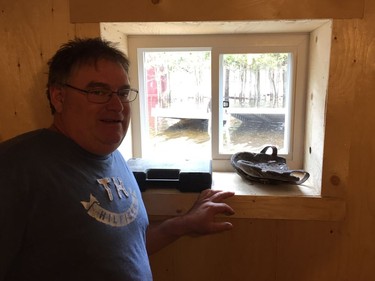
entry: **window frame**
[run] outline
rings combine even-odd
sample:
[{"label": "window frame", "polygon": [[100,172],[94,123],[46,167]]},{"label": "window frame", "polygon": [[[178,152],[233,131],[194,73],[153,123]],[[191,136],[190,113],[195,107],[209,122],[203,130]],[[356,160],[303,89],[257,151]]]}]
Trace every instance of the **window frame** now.
[{"label": "window frame", "polygon": [[[303,102],[305,93],[301,93],[297,98],[296,85],[296,73],[303,71],[306,67],[306,60],[303,61],[303,65],[298,66],[297,63],[298,49],[294,46],[270,46],[250,47],[244,46],[246,47],[239,47],[235,48],[231,47],[219,48],[215,48],[215,52],[211,54],[213,63],[221,62],[220,56],[224,54],[245,53],[291,53],[292,58],[291,60],[292,68],[290,71],[290,86],[287,104],[287,109],[290,113],[285,116],[288,117],[285,121],[287,133],[291,136],[287,138],[286,143],[288,154],[284,154],[279,151],[279,155],[285,157],[289,162],[293,162],[293,145],[298,137],[294,135],[294,131],[292,121],[298,113],[300,118],[305,118],[299,114],[303,112],[302,108],[297,109],[297,114],[294,109],[294,105],[298,103],[300,107],[304,106],[300,103],[301,97]],[[219,111],[220,105],[223,103],[221,86],[223,81],[219,81],[219,85],[215,84],[214,78],[212,82],[213,87],[218,86],[218,89],[213,89],[213,93],[215,90],[219,93],[218,97],[213,97],[213,101],[217,102],[215,107],[212,108],[213,114],[219,117],[219,123],[222,122],[221,112]],[[213,146],[213,150],[212,157],[222,162],[228,159],[232,155],[219,153],[220,145],[219,143]],[[221,134],[219,126],[213,126],[213,142],[218,141]],[[289,163],[292,165],[301,168],[302,166],[302,161],[300,158],[297,164]],[[302,134],[303,128],[301,127],[296,129]],[[299,142],[303,141],[303,138],[301,134]],[[222,69],[219,65],[218,69],[221,71]],[[299,83],[305,83],[305,81],[300,81]],[[217,74],[222,77],[221,73]]]},{"label": "window frame", "polygon": [[[213,171],[228,171],[232,170],[229,159],[230,155],[219,153],[219,126],[220,118],[219,106],[222,102],[219,87],[220,83],[219,78],[219,57],[221,54],[238,52],[255,52],[259,53],[274,52],[287,52],[292,54],[294,67],[297,71],[292,71],[292,97],[291,101],[292,115],[291,126],[290,155],[281,155],[287,158],[288,164],[292,169],[302,168],[303,162],[305,113],[307,80],[309,33],[284,33],[282,34],[237,34],[233,35],[229,34],[213,35],[131,35],[127,37],[129,58],[133,63],[129,73],[133,86],[141,85],[140,92],[142,96],[143,89],[138,77],[143,74],[138,67],[139,49],[148,49],[171,50],[175,48],[211,49],[211,57],[212,61],[211,75],[212,83],[211,87],[212,93],[212,104],[218,105],[212,107],[212,157]],[[141,117],[142,108],[145,108],[142,99],[138,98],[132,105],[132,128],[146,128],[144,122]],[[132,157],[142,157],[142,141],[145,137],[140,130],[132,130]]]},{"label": "window frame", "polygon": [[[262,219],[279,219],[333,221],[340,221],[346,218],[346,203],[341,189],[336,188],[332,189],[327,179],[323,178],[323,154],[325,146],[325,125],[327,100],[329,93],[329,78],[333,22],[330,18],[321,20],[271,21],[221,22],[186,22],[160,23],[156,22],[148,23],[131,22],[123,23],[101,23],[101,33],[104,38],[118,43],[123,51],[128,54],[128,37],[132,35],[157,34],[210,34],[234,34],[241,33],[246,34],[258,31],[265,33],[285,33],[306,32],[310,35],[309,56],[309,63],[307,77],[306,118],[305,123],[306,130],[305,134],[304,167],[311,175],[309,180],[302,185],[284,185],[277,187],[243,181],[235,172],[213,172],[213,189],[232,190],[237,194],[227,202],[236,210],[235,218]],[[151,189],[143,192],[143,199],[151,218],[181,215],[190,208],[198,195],[194,193],[183,193],[173,189]],[[132,132],[138,129],[130,123],[129,130],[120,150],[126,158],[133,157],[132,138]],[[136,106],[131,105],[134,111],[138,110]]]}]

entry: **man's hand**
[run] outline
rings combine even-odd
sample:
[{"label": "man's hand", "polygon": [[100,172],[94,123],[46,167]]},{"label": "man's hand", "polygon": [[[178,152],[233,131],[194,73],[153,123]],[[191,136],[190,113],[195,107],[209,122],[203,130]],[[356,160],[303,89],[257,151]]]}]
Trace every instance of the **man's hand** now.
[{"label": "man's hand", "polygon": [[185,235],[202,235],[215,233],[232,229],[233,227],[230,222],[221,222],[215,221],[216,215],[220,214],[229,215],[233,215],[235,212],[230,206],[222,201],[234,195],[234,192],[227,192],[215,190],[208,189],[203,191],[202,191],[197,200],[192,207],[186,214],[182,216],[184,223],[185,231]]},{"label": "man's hand", "polygon": [[233,228],[233,225],[229,222],[215,220],[216,216],[220,214],[229,215],[233,215],[234,211],[230,206],[222,201],[233,196],[234,192],[227,192],[208,189],[201,192],[201,193],[192,207],[186,214],[166,220],[160,223],[154,223],[150,224],[147,230],[147,249],[149,254],[155,253],[169,244],[181,237],[187,235],[195,236],[211,234],[229,230]]}]

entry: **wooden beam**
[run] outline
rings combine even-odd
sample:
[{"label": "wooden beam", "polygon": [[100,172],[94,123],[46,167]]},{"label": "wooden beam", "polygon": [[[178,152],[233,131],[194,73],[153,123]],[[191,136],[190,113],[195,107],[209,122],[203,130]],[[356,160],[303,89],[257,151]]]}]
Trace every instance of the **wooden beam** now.
[{"label": "wooden beam", "polygon": [[[299,197],[277,196],[263,196],[241,195],[236,195],[226,201],[236,212],[231,218],[248,219],[270,219],[293,220],[333,221],[341,221],[345,218],[346,208],[345,201],[337,198],[327,198],[316,196]],[[181,215],[187,212],[192,206],[198,195],[197,193],[183,193],[171,191],[147,191],[143,193],[143,199],[145,203],[148,214],[152,217],[168,217]]]},{"label": "wooden beam", "polygon": [[76,23],[103,22],[156,22],[179,21],[215,21],[248,20],[303,19],[320,19],[324,18],[337,19],[342,19],[363,18],[364,12],[364,0],[233,0],[229,1],[223,0],[191,0],[187,1],[167,0],[109,0],[105,1],[93,0],[70,0],[70,4],[71,22]]}]

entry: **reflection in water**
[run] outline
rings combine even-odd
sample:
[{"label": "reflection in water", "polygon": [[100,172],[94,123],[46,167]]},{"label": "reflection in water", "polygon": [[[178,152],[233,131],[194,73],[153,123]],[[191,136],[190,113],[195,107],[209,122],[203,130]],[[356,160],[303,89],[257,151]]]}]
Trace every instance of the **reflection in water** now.
[{"label": "reflection in water", "polygon": [[[189,158],[196,157],[200,158],[211,156],[211,149],[209,129],[209,124],[208,120],[200,119],[185,119],[159,118],[158,128],[158,132],[152,131],[150,133],[153,145],[152,154],[157,156],[164,157],[172,156]],[[274,145],[280,148],[284,146],[284,122],[274,122],[247,120],[240,120],[231,116],[223,126],[223,140],[221,153],[228,154],[232,154],[241,151],[249,151],[258,152],[266,145]]]}]

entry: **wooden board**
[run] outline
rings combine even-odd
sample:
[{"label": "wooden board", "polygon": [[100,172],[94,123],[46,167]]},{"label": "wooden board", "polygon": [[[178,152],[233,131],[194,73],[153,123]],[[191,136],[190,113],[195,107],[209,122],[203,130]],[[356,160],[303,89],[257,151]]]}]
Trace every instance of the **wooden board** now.
[{"label": "wooden board", "polygon": [[115,0],[103,1],[81,0],[70,0],[71,16],[71,22],[134,22],[185,21],[237,20],[292,19],[342,18],[363,18],[364,0],[252,0],[233,0],[229,1],[223,0],[208,0],[204,1],[198,0],[183,1],[169,0]]}]

